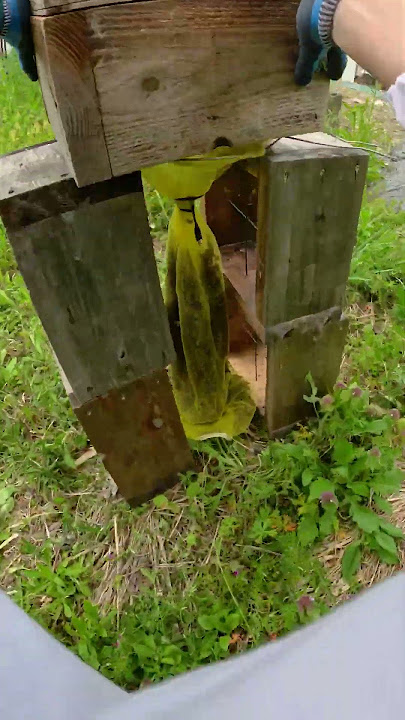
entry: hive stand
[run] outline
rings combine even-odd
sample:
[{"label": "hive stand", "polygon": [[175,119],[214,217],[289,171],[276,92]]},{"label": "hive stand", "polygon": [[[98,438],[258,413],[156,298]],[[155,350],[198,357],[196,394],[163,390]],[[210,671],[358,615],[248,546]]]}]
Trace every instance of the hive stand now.
[{"label": "hive stand", "polygon": [[133,504],[137,504],[168,488],[177,481],[178,473],[192,466],[192,457],[180,420],[166,369],[174,354],[155,262],[140,174],[136,173],[78,189],[55,142],[5,156],[0,161],[0,212],[19,267],[58,361],[72,405],[87,434],[122,493]]},{"label": "hive stand", "polygon": [[[0,165],[0,212],[22,274],[56,356],[74,411],[120,490],[133,505],[141,502],[175,484],[179,473],[192,467],[192,460],[166,371],[174,353],[157,273],[139,172],[133,173],[78,189],[55,142],[2,157]],[[284,139],[272,145],[263,158],[250,164],[238,164],[214,184],[204,203],[207,217],[221,248],[227,290],[232,364],[250,383],[258,408],[265,414],[271,434],[282,432],[307,416],[311,407],[302,398],[308,390],[307,376],[310,372],[321,394],[331,389],[339,371],[348,324],[342,310],[367,168],[367,154],[321,133],[294,139]]]},{"label": "hive stand", "polygon": [[322,132],[296,138],[283,139],[273,144],[262,159],[249,167],[243,163],[215,182],[205,201],[206,216],[220,244],[227,284],[230,312],[231,364],[249,381],[258,406],[266,416],[271,434],[282,433],[310,414],[311,406],[302,398],[310,390],[306,375],[311,374],[321,394],[331,391],[340,369],[348,322],[343,313],[345,291],[357,230],[368,160],[366,153]]},{"label": "hive stand", "polygon": [[[179,474],[193,464],[167,375],[173,349],[156,268],[139,172],[142,167],[209,151],[221,145],[235,146],[322,128],[329,95],[329,84],[319,76],[307,88],[298,88],[292,80],[297,52],[296,19],[298,0],[31,0],[33,36],[43,97],[57,141],[0,158],[0,212],[22,274],[56,356],[74,410],[123,495],[134,505],[173,485]],[[281,140],[254,167],[236,166],[210,190],[206,206],[207,217],[222,247],[231,334],[231,362],[250,381],[259,407],[266,414],[271,433],[305,417],[305,377],[310,370],[321,391],[330,387],[339,369],[346,327],[341,308],[356,231],[367,161],[365,154],[346,146],[318,148],[308,137],[305,141]]]}]

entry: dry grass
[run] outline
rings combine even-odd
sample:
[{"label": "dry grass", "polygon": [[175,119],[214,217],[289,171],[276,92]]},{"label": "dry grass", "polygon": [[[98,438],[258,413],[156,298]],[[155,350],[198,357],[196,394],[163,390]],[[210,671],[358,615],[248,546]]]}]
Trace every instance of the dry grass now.
[{"label": "dry grass", "polygon": [[[350,598],[350,587],[343,579],[341,575],[341,561],[346,548],[356,537],[355,530],[342,529],[336,536],[324,543],[320,552],[319,557],[327,572],[327,576],[331,583],[332,593],[338,604]],[[405,541],[398,545],[400,563],[394,566],[381,563],[375,553],[368,553],[365,557],[357,577],[358,582],[365,588],[384,580],[401,570],[405,570]],[[389,519],[392,523],[401,528],[405,535],[405,483],[398,497],[392,497],[389,501],[392,506],[392,514]],[[402,466],[405,473],[405,461]]]},{"label": "dry grass", "polygon": [[[204,528],[204,543],[197,549],[185,554],[186,538],[192,529],[188,511],[190,502],[183,487],[179,485],[167,494],[168,503],[166,509],[149,504],[146,511],[137,513],[128,510],[125,502],[117,496],[115,485],[105,474],[98,461],[90,458],[93,480],[83,490],[71,493],[58,493],[69,505],[72,515],[69,531],[65,532],[61,515],[52,496],[44,497],[28,490],[19,497],[9,527],[10,535],[1,548],[4,560],[0,577],[0,587],[12,593],[16,578],[22,570],[36,568],[36,555],[23,549],[25,541],[39,548],[46,538],[52,546],[54,570],[62,558],[65,550],[69,550],[71,562],[85,557],[87,565],[91,564],[98,581],[91,589],[91,601],[100,608],[102,615],[114,607],[119,611],[133,604],[141,588],[150,582],[150,571],[154,576],[154,588],[158,597],[172,592],[172,575],[176,574],[176,583],[179,590],[179,572],[182,577],[180,584],[185,593],[192,587],[200,570],[211,562],[213,549],[221,519],[216,527],[212,525]],[[355,530],[344,528],[321,547],[319,558],[324,566],[332,587],[332,594],[338,604],[349,598],[350,590],[341,576],[341,560],[347,545],[356,538]],[[374,554],[367,554],[358,575],[358,582],[366,588],[405,568],[405,542],[399,548],[401,562],[399,566],[383,565]],[[392,512],[391,521],[405,532],[405,484],[399,496],[391,498]],[[90,539],[83,548],[82,523],[92,530]],[[44,597],[37,600],[39,604],[48,600]],[[401,464],[405,472],[405,461]]]},{"label": "dry grass", "polygon": [[217,534],[220,517],[217,526],[206,525],[199,549],[191,549],[186,553],[187,537],[193,528],[188,511],[190,501],[181,485],[166,493],[167,507],[157,507],[151,504],[143,508],[143,512],[130,510],[122,499],[117,496],[115,485],[104,472],[97,461],[93,461],[94,474],[92,482],[81,491],[70,493],[56,492],[64,504],[69,506],[71,514],[68,531],[66,532],[55,492],[45,498],[28,490],[19,496],[10,521],[8,539],[2,546],[3,562],[0,577],[0,587],[12,594],[16,578],[22,571],[36,568],[38,560],[36,554],[26,548],[26,543],[39,549],[47,539],[52,549],[52,564],[54,571],[68,550],[70,563],[85,557],[87,567],[91,564],[97,583],[91,587],[91,600],[105,614],[114,606],[118,611],[134,602],[141,587],[150,583],[150,571],[154,577],[153,584],[157,596],[168,594],[172,589],[172,574],[176,572],[176,583],[180,575],[184,576],[181,585],[185,593],[192,585],[199,570],[210,563],[213,545]]}]

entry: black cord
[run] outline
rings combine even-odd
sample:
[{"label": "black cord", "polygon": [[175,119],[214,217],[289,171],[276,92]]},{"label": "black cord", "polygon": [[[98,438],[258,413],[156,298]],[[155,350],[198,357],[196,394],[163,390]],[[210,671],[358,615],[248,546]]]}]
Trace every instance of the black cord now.
[{"label": "black cord", "polygon": [[178,205],[179,208],[182,212],[191,213],[193,218],[194,224],[194,232],[196,240],[199,244],[202,240],[202,235],[201,230],[198,224],[195,212],[195,202],[203,196],[198,196],[196,197],[190,197],[178,198],[174,201],[177,203],[182,202],[191,202],[191,208],[182,208]]}]

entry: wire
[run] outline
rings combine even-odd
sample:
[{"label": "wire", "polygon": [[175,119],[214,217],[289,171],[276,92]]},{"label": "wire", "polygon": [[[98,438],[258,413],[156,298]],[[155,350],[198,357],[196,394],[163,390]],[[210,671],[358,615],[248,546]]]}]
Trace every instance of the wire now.
[{"label": "wire", "polygon": [[[348,150],[345,147],[337,145],[322,143],[315,141],[308,140],[304,138],[295,136],[287,136],[284,138],[322,147],[326,147],[338,150]],[[363,147],[352,145],[352,149],[356,149],[361,150],[365,152],[370,152],[380,156],[392,160],[396,159],[392,156],[388,155],[372,149],[370,148],[366,149]],[[342,142],[346,142],[344,139]]]},{"label": "wire", "polygon": [[[265,149],[268,150],[283,139],[293,140],[312,145],[329,148],[336,150],[346,150],[346,147],[337,145],[324,143],[296,136],[283,136],[274,140],[267,145],[265,145]],[[240,160],[240,156],[226,155],[228,156],[214,156],[210,157],[204,156],[196,156],[188,158],[183,158],[174,162],[201,162],[221,160]],[[347,143],[354,149],[361,150],[365,152],[369,152],[393,161],[397,160],[392,156],[376,150],[371,147],[366,148],[359,145],[352,145],[354,141],[344,140],[333,134],[332,137]],[[363,145],[372,145],[368,143],[363,143]]]},{"label": "wire", "polygon": [[228,198],[228,201],[235,210],[246,220],[251,224],[253,228],[257,231],[257,225],[245,214],[243,212],[240,208],[237,207],[235,203]]}]

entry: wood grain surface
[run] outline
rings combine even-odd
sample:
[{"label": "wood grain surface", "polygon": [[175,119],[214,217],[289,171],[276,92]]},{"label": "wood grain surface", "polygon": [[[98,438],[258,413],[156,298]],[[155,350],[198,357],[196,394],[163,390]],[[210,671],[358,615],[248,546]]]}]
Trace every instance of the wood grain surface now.
[{"label": "wood grain surface", "polygon": [[13,232],[9,236],[18,264],[49,339],[77,399],[80,404],[168,365],[173,357],[172,343],[160,288],[142,193],[133,193],[56,215]]},{"label": "wood grain surface", "polygon": [[270,433],[280,432],[305,419],[313,414],[313,406],[305,401],[303,396],[310,393],[310,387],[306,376],[310,372],[318,389],[319,397],[331,391],[338,376],[348,328],[348,320],[344,317],[340,308],[333,308],[325,312],[297,319],[272,328],[267,335],[267,368],[266,413],[267,424]]},{"label": "wood grain surface", "polygon": [[220,3],[215,0],[157,0],[153,2],[117,5],[86,11],[90,32],[91,54],[108,150],[113,174],[119,174],[141,167],[211,150],[219,138],[224,137],[234,145],[261,141],[271,137],[315,130],[320,126],[327,97],[325,83],[316,83],[310,88],[296,88],[292,79],[296,46],[295,17],[297,2],[278,0],[267,2],[260,0],[226,0]]},{"label": "wood grain surface", "polygon": [[166,369],[173,357],[173,349],[156,268],[139,172],[83,188],[76,186],[57,143],[48,143],[0,158],[0,210],[22,274],[48,336],[72,407],[124,497],[135,505],[170,487],[177,481],[179,473],[193,466],[192,456],[181,423]]},{"label": "wood grain surface", "polygon": [[294,84],[293,73],[297,52],[295,20],[299,0],[180,0],[148,0],[144,2],[109,4],[47,17],[34,17],[33,24],[41,82],[48,111],[57,137],[64,145],[79,185],[132,171],[142,167],[209,151],[222,139],[235,146],[290,134],[314,131],[321,127],[328,100],[328,83],[319,77],[309,87],[299,88]]},{"label": "wood grain surface", "polygon": [[258,313],[264,325],[270,326],[322,311],[334,306],[342,306],[354,246],[356,241],[358,221],[365,181],[368,159],[367,153],[320,133],[296,139],[284,139],[272,147],[260,163],[258,221],[258,249],[257,303]]},{"label": "wood grain surface", "polygon": [[256,336],[264,343],[265,341],[263,326],[257,316],[255,302],[256,274],[256,253],[254,248],[249,248],[247,254],[243,245],[225,246],[221,248],[221,254],[222,264],[225,280],[233,287],[233,295],[237,300],[241,311],[245,317],[248,325]]},{"label": "wood grain surface", "polygon": [[157,494],[165,491],[178,481],[178,474],[193,467],[193,461],[190,449],[184,434],[170,383],[166,371],[162,370],[119,389],[110,391],[105,397],[98,398],[75,410],[77,415],[94,447],[103,457],[103,462],[122,494],[133,506],[141,504]]},{"label": "wood grain surface", "polygon": [[96,204],[104,200],[143,191],[141,174],[136,172],[84,187],[79,188],[70,174],[70,170],[59,144],[55,142],[51,142],[32,147],[0,157],[0,213],[7,232],[11,233],[38,221],[75,209]]},{"label": "wood grain surface", "polygon": [[83,13],[77,12],[46,19],[32,18],[32,25],[39,77],[47,112],[56,137],[63,151],[70,170],[78,185],[84,185],[101,181],[112,176],[104,135],[102,118],[99,108],[87,36],[87,19]]},{"label": "wood grain surface", "polygon": [[[117,4],[117,0],[30,0],[31,11],[34,16],[46,16],[69,12],[76,10],[89,9],[89,8]],[[154,0],[119,0],[120,3],[127,2],[141,2],[156,1]]]}]

